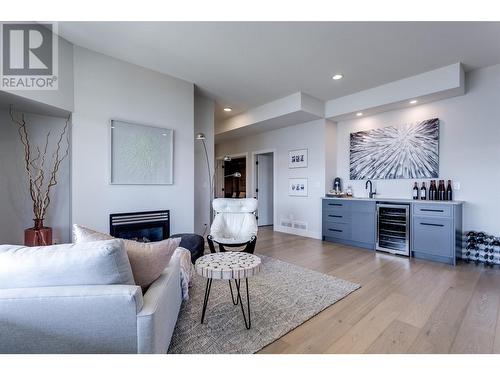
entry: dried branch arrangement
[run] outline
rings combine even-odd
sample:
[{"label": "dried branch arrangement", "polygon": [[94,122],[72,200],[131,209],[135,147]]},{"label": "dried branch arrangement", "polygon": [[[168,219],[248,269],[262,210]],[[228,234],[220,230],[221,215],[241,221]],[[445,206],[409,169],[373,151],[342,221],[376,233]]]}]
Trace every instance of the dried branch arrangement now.
[{"label": "dried branch arrangement", "polygon": [[48,154],[48,150],[51,133],[50,131],[46,134],[44,146],[41,148],[37,145],[33,146],[30,142],[30,139],[26,124],[24,113],[15,113],[11,105],[9,112],[11,119],[18,127],[18,133],[21,141],[24,147],[24,165],[28,180],[30,196],[33,203],[33,212],[35,220],[43,221],[51,201],[50,193],[52,188],[58,183],[57,176],[61,163],[69,154],[69,147],[70,143],[68,127],[70,122],[70,116],[66,119],[65,124],[58,137],[55,150],[50,157]]}]

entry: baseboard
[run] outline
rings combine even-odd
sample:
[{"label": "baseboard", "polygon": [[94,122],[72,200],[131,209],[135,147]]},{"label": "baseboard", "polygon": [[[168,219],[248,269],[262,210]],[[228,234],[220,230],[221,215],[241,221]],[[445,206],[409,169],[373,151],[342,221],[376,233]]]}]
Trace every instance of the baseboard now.
[{"label": "baseboard", "polygon": [[299,229],[281,226],[274,226],[274,230],[278,232],[286,233],[315,239],[322,239],[322,233]]}]

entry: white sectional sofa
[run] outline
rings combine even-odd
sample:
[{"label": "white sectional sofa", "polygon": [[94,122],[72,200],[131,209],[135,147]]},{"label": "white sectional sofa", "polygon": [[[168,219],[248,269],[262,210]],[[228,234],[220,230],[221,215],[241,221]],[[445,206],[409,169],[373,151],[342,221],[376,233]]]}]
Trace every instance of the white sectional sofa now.
[{"label": "white sectional sofa", "polygon": [[[0,245],[0,353],[166,353],[177,319],[182,299],[179,259],[174,257],[160,277],[148,289],[143,295],[141,288],[126,280],[127,275],[123,284],[115,283],[123,276],[110,276],[115,270],[109,268],[96,270],[96,263],[92,261],[87,262],[87,266],[97,274],[104,274],[111,281],[105,285],[92,285],[86,281],[86,285],[67,285],[79,278],[77,269],[58,285],[46,286],[43,274],[33,274],[34,281],[24,279],[14,288],[7,279],[16,275],[12,265],[19,261],[20,257],[12,258],[12,251]],[[37,271],[25,268],[35,267],[41,261],[29,262],[22,261],[28,265],[20,272],[44,272],[44,266],[38,266]],[[121,263],[123,259],[123,253],[116,258],[108,264]],[[126,272],[126,264],[115,267],[122,272]],[[60,266],[61,260],[48,259],[51,263]],[[73,269],[81,266],[72,264]],[[33,286],[37,282],[42,286]]]}]

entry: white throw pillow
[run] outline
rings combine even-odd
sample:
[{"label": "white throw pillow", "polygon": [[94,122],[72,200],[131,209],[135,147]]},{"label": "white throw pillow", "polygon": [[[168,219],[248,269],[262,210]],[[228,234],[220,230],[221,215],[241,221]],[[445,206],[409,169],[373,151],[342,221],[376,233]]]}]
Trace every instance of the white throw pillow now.
[{"label": "white throw pillow", "polygon": [[123,241],[116,239],[104,241],[92,242],[80,244],[68,244],[39,247],[28,247],[12,245],[0,245],[0,288],[13,288],[82,285],[103,285],[118,284],[135,285],[129,260],[124,249]]},{"label": "white throw pillow", "polygon": [[[126,252],[129,258],[134,278],[137,285],[146,288],[159,277],[168,264],[175,250],[179,245],[181,238],[174,238],[157,242],[143,243],[130,240],[123,240]],[[110,235],[98,232],[75,224],[73,227],[73,235],[75,243],[83,243],[91,241],[115,238]]]}]

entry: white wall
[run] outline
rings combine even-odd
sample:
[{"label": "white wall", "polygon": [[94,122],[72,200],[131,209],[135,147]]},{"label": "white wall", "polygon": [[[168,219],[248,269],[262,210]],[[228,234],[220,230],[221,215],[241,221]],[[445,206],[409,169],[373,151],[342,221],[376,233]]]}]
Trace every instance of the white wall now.
[{"label": "white wall", "polygon": [[325,143],[325,192],[332,190],[333,186],[333,180],[338,176],[337,171],[337,127],[336,123],[327,120],[325,130],[326,130]]},{"label": "white wall", "polygon": [[[454,199],[465,201],[464,212],[464,230],[477,229],[500,236],[500,222],[497,217],[500,212],[500,129],[499,122],[500,88],[500,65],[469,72],[466,76],[466,95],[422,105],[402,110],[388,112],[365,118],[339,122],[337,126],[337,166],[338,172],[343,181],[352,185],[355,195],[366,196],[364,181],[349,181],[349,134],[352,132],[395,125],[438,117],[440,121],[440,179],[451,179],[461,184],[461,189],[455,192]],[[414,180],[377,180],[375,184],[380,197],[410,197]]]},{"label": "white wall", "polygon": [[261,154],[257,154],[255,161],[256,167],[254,171],[255,183],[255,191],[258,198],[258,225],[261,226],[274,224],[274,213],[273,211],[274,205],[273,201],[274,197],[274,190],[273,186],[274,180],[274,160],[273,153],[263,153]]},{"label": "white wall", "polygon": [[[209,175],[207,169],[207,162],[202,141],[196,139],[194,147],[194,164],[194,232],[198,234],[203,235],[208,229],[210,225],[210,190]],[[207,150],[210,167],[211,178],[213,177],[214,169],[214,125],[215,101],[196,93],[194,101],[194,127],[195,134],[200,132],[205,134],[206,138],[205,142]]]},{"label": "white wall", "polygon": [[[305,123],[224,142],[216,145],[216,157],[246,153],[252,158],[252,152],[275,150],[274,158],[275,164],[275,194],[274,229],[278,231],[291,231],[280,225],[281,218],[307,222],[308,226],[308,231],[296,230],[291,232],[315,238],[321,238],[321,198],[325,193],[325,169],[326,165],[325,150],[325,145],[328,139],[331,141],[332,131],[327,131],[327,128],[335,126],[324,120],[318,120]],[[308,178],[309,197],[288,197],[288,179],[293,177],[302,178]],[[308,168],[288,169],[288,150],[308,148]],[[251,159],[247,164],[247,181],[254,182],[254,163]]]},{"label": "white wall", "polygon": [[[75,107],[73,118],[72,203],[72,221],[105,232],[109,230],[109,213],[167,209],[171,210],[171,232],[192,232],[194,228],[193,180],[194,172],[194,103],[193,84],[127,63],[75,46],[74,51]],[[174,184],[162,186],[124,186],[110,185],[110,148],[109,121],[114,118],[174,129]]]},{"label": "white wall", "polygon": [[[23,244],[24,240],[24,229],[33,226],[32,202],[30,198],[26,174],[24,170],[24,150],[17,131],[18,125],[11,122],[8,111],[1,110],[0,116],[0,243]],[[53,240],[59,243],[66,242],[70,239],[70,186],[69,157],[61,163],[58,175],[58,183],[52,190],[51,201],[44,224],[53,228]],[[29,114],[25,116],[31,144],[34,149],[38,145],[43,149],[47,132],[51,131],[52,135],[49,143],[47,165],[54,150],[56,140],[65,123],[65,119]]]}]

